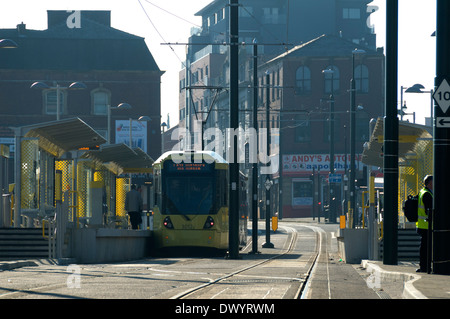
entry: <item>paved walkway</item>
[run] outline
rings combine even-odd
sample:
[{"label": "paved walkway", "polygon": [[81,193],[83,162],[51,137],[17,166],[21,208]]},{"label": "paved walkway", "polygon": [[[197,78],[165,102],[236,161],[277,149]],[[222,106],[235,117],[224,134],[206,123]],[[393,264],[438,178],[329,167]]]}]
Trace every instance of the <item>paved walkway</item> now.
[{"label": "paved walkway", "polygon": [[[416,273],[419,264],[412,262],[399,262],[398,265],[385,265],[382,261],[366,260],[362,260],[361,264],[346,265],[345,272],[350,275],[342,277],[343,271],[335,273],[340,275],[335,277],[336,281],[334,283],[336,286],[339,282],[349,284],[356,284],[351,286],[353,290],[359,289],[363,292],[367,293],[367,286],[371,287],[381,298],[385,297],[395,299],[399,298],[412,299],[450,299],[450,276],[446,275],[441,275],[421,273]],[[37,266],[41,263],[58,263],[58,261],[52,260],[18,260],[0,261],[0,271],[5,271],[14,269],[20,267]],[[311,219],[300,222],[310,223],[320,227],[321,224]],[[352,272],[348,270],[352,266],[361,276],[354,276]],[[68,264],[72,262],[71,260],[64,260],[59,262],[59,264]],[[339,260],[338,256],[334,256],[330,254],[330,256]],[[361,277],[365,280],[361,285]],[[336,245],[331,241],[332,246]],[[333,272],[328,272],[332,276]],[[329,279],[333,282],[333,277]],[[341,263],[336,262],[337,266]],[[336,238],[330,239],[336,241]],[[319,266],[318,272],[321,271]],[[352,291],[353,294],[358,292]]]}]

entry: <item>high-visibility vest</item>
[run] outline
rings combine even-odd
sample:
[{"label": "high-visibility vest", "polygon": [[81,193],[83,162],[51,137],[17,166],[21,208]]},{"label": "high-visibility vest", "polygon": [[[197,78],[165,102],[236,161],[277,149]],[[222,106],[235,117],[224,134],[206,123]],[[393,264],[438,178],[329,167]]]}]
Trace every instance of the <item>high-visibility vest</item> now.
[{"label": "high-visibility vest", "polygon": [[418,200],[418,220],[416,223],[416,227],[420,229],[428,229],[428,220],[427,222],[428,215],[426,214],[425,207],[423,201],[423,196],[426,192],[430,193],[432,197],[434,195],[426,188],[422,188],[419,193]]}]

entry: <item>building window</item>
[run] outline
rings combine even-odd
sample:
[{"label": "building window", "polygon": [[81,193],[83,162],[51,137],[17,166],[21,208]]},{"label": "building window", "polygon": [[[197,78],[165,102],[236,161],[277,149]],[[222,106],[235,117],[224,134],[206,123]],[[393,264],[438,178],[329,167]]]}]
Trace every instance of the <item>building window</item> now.
[{"label": "building window", "polygon": [[278,24],[279,22],[279,8],[273,7],[275,8],[263,8],[263,23],[266,24]]},{"label": "building window", "polygon": [[309,68],[305,66],[302,66],[297,69],[296,74],[296,89],[295,91],[297,95],[307,94],[311,92],[311,72]]},{"label": "building window", "polygon": [[369,74],[368,67],[364,65],[359,65],[355,67],[355,81],[356,89],[358,93],[368,93],[369,91]]},{"label": "building window", "polygon": [[361,10],[357,8],[343,8],[343,19],[360,19],[361,17]]},{"label": "building window", "polygon": [[281,87],[280,89],[281,83],[280,76],[281,78],[280,70],[277,70],[276,87],[277,85],[276,94],[276,98],[279,99],[280,99]]},{"label": "building window", "polygon": [[325,93],[327,94],[331,94],[332,88],[332,80],[333,82],[333,93],[336,93],[340,88],[339,83],[340,85],[340,74],[339,69],[335,66],[329,66],[325,69],[328,70],[333,70],[333,74],[324,73],[324,78],[325,82],[324,85]]},{"label": "building window", "polygon": [[[55,90],[47,90],[45,91],[44,92],[44,98],[45,114],[57,114],[57,91]],[[66,94],[65,92],[61,90],[60,93],[60,115],[65,113],[66,99]]]},{"label": "building window", "polygon": [[109,91],[104,89],[96,89],[98,90],[94,90],[91,94],[92,106],[92,111],[94,115],[107,115],[107,108],[109,108],[111,95]]},{"label": "building window", "polygon": [[185,88],[186,87],[185,78],[184,78],[180,80],[179,92],[181,93]]}]

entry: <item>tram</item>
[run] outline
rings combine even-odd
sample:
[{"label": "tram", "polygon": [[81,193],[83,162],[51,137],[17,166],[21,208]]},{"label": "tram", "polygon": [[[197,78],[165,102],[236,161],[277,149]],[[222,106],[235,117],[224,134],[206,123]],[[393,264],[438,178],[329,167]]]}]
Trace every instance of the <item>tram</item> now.
[{"label": "tram", "polygon": [[[166,248],[184,247],[207,248],[223,251],[228,250],[229,234],[229,228],[228,163],[215,152],[201,151],[171,151],[162,155],[153,165],[154,178],[155,204],[153,208],[153,223],[155,248],[160,251]],[[246,191],[246,180],[244,175],[240,174],[240,182],[239,241],[241,248],[247,243],[247,229],[248,209]]]}]

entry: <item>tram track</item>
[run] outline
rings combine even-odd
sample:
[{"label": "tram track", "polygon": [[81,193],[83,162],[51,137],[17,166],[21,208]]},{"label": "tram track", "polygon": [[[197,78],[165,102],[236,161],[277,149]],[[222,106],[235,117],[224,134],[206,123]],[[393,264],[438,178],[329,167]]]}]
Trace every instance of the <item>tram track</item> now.
[{"label": "tram track", "polygon": [[[316,243],[314,252],[307,262],[308,266],[305,274],[299,277],[292,277],[274,276],[268,277],[254,276],[246,274],[245,273],[263,266],[268,266],[268,264],[285,256],[292,252],[295,248],[298,238],[298,233],[294,228],[286,226],[281,226],[288,234],[288,238],[286,241],[282,252],[270,257],[259,261],[253,264],[221,276],[208,282],[186,290],[170,298],[171,299],[184,299],[193,298],[212,286],[224,283],[241,283],[264,284],[283,282],[296,282],[300,286],[295,290],[294,299],[300,299],[307,289],[309,281],[319,257],[321,249],[321,237],[320,229],[315,227],[307,227],[313,230],[316,236]],[[208,297],[213,298],[219,296],[222,292],[230,290],[229,288],[225,288],[225,289]],[[245,280],[241,278],[245,276]],[[267,294],[269,294],[271,288]]]},{"label": "tram track", "polygon": [[[13,272],[4,272],[0,280],[3,288],[0,299],[35,298],[110,298],[123,297],[126,290],[128,298],[139,297],[165,299],[226,299],[230,298],[287,299],[310,297],[315,286],[309,284],[316,274],[326,276],[330,272],[325,272],[326,234],[321,228],[313,226],[282,225],[279,232],[271,239],[276,248],[262,250],[262,254],[247,254],[251,249],[251,245],[241,253],[242,259],[228,261],[208,258],[153,259],[108,265],[81,265],[79,275],[80,289],[70,289],[67,283],[73,274],[64,267],[53,265],[45,265],[17,270]],[[106,287],[101,293],[98,289],[99,285]],[[313,230],[306,232],[302,229]],[[320,267],[315,266],[320,262]]]},{"label": "tram track", "polygon": [[[305,279],[304,283],[300,287],[297,293],[295,299],[306,299],[312,278],[314,272],[318,263],[319,257],[322,252],[322,238],[323,230],[317,227],[303,226],[313,230],[316,236],[316,243],[315,254],[311,257],[312,260],[308,269],[305,275]],[[328,281],[329,283],[329,278]]]}]

